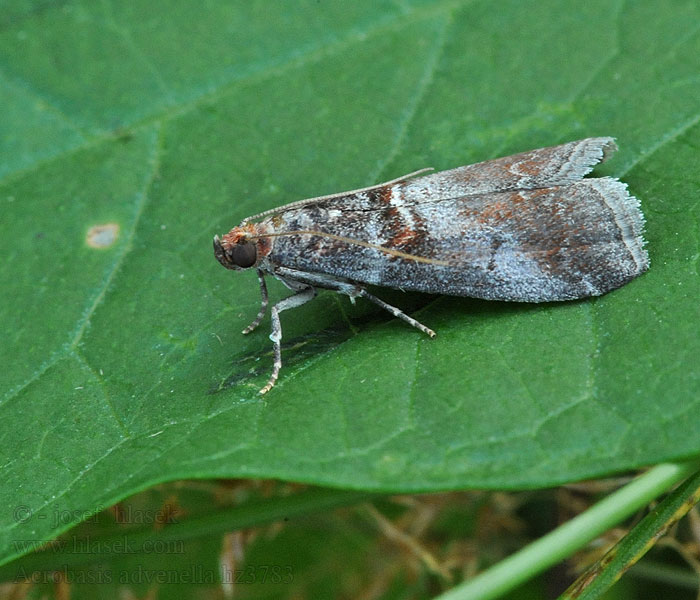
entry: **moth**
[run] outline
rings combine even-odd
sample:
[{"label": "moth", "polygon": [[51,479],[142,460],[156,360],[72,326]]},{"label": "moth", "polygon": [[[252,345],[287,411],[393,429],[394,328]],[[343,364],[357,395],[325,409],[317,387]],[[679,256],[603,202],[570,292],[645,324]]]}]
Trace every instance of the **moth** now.
[{"label": "moth", "polygon": [[613,177],[582,178],[617,149],[614,138],[598,136],[426,175],[424,169],[387,182],[362,189],[298,201],[247,218],[213,243],[215,257],[225,267],[234,271],[256,269],[262,297],[259,313],[243,333],[250,333],[261,323],[269,303],[265,275],[272,275],[294,293],[271,308],[271,336],[274,352],[273,372],[260,394],[268,392],[277,380],[282,365],[280,312],[308,303],[321,287],[348,295],[351,301],[363,297],[433,338],[436,332],[367,291],[367,285],[493,300],[528,302],[566,301],[604,294],[622,286],[648,269],[649,261],[643,237],[644,220],[638,200],[629,194],[626,185]]}]

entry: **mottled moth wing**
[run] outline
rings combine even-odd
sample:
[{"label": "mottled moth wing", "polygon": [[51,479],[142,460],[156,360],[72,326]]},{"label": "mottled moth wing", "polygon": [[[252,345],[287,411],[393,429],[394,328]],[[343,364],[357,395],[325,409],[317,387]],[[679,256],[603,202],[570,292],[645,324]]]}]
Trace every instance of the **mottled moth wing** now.
[{"label": "mottled moth wing", "polygon": [[442,199],[459,197],[473,194],[511,190],[539,188],[569,184],[579,180],[591,171],[595,165],[605,160],[618,149],[612,137],[598,137],[576,141],[556,146],[537,149],[509,156],[460,167],[404,182],[402,194],[409,200],[416,202],[431,198]]},{"label": "mottled moth wing", "polygon": [[582,179],[595,165],[616,149],[613,138],[591,138],[550,148],[545,148],[352,193],[309,200],[296,207],[284,207],[268,220],[274,233],[269,263],[297,271],[302,282],[304,273],[320,273],[349,281],[403,289],[497,300],[530,301],[566,300],[601,294],[621,286],[647,269],[648,259],[642,236],[643,219],[638,201],[627,193],[626,185],[613,178]]}]

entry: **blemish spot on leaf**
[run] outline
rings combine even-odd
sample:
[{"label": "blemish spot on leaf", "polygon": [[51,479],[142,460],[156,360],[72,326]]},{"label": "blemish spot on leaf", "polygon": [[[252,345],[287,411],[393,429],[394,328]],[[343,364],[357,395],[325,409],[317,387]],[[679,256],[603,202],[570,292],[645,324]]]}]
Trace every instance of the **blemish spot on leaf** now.
[{"label": "blemish spot on leaf", "polygon": [[110,224],[96,225],[90,228],[87,233],[86,240],[88,245],[93,248],[103,249],[112,246],[118,237],[119,231],[119,225],[115,223],[108,223]]}]

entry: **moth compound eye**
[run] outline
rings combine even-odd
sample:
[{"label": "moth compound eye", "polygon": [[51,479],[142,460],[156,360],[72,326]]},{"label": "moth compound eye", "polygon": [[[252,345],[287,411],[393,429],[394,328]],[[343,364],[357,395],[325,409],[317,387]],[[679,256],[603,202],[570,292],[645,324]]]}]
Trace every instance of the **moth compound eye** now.
[{"label": "moth compound eye", "polygon": [[229,256],[232,263],[241,268],[247,268],[251,267],[255,264],[257,257],[256,245],[254,243],[246,242],[244,243],[239,243],[233,246],[229,251]]}]

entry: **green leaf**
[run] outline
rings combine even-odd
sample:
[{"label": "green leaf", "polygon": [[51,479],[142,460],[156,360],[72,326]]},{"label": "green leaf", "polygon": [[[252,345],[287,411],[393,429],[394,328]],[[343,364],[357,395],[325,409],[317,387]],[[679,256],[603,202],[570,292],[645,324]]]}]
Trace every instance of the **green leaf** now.
[{"label": "green leaf", "polygon": [[[185,477],[275,477],[365,490],[418,491],[464,487],[511,488],[545,486],[700,453],[698,218],[700,86],[694,57],[700,55],[699,8],[694,0],[622,2],[392,2],[202,3],[72,1],[57,3],[15,1],[0,8],[0,207],[0,318],[4,334],[0,350],[0,464],[3,470],[0,528],[4,561],[17,553],[11,540],[51,538],[87,514],[156,482]],[[621,151],[597,173],[624,177],[646,212],[651,271],[627,286],[599,299],[548,305],[505,304],[377,290],[378,295],[410,312],[439,333],[434,341],[372,307],[324,292],[314,302],[283,314],[285,364],[278,385],[263,399],[257,393],[273,366],[266,322],[248,337],[239,334],[259,310],[256,276],[224,271],[212,257],[211,240],[251,214],[298,199],[368,185],[429,165],[441,169],[597,134],[617,136]],[[281,286],[270,286],[273,300],[286,295]],[[95,226],[110,226],[95,239]]]}]

